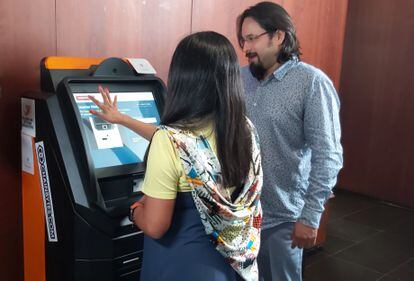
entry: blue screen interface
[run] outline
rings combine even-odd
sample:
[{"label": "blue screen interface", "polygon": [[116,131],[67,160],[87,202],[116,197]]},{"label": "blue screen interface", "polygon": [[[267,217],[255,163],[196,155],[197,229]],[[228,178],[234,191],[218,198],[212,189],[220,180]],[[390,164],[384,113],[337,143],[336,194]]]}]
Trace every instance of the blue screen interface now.
[{"label": "blue screen interface", "polygon": [[[74,93],[73,95],[82,120],[82,124],[84,129],[87,140],[87,144],[93,160],[94,165],[96,169],[143,162],[144,156],[149,144],[147,140],[124,126],[109,123],[90,113],[91,109],[98,111],[101,110],[87,96],[94,96],[98,101],[103,102],[102,94],[98,93]],[[160,123],[160,118],[152,92],[112,92],[110,95],[112,100],[117,97],[118,110],[122,113],[126,114],[135,119],[147,123],[157,125]]]}]

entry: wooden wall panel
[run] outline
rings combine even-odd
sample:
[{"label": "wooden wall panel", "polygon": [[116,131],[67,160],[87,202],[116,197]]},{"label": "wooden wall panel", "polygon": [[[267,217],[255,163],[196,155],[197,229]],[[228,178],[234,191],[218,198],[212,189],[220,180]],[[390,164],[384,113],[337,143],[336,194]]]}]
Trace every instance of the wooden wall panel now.
[{"label": "wooden wall panel", "polygon": [[0,280],[21,280],[23,275],[22,252],[21,198],[20,184],[20,98],[23,92],[30,89],[37,89],[39,84],[39,63],[42,57],[55,54],[56,47],[55,43],[54,0],[40,0],[36,1],[24,0],[19,1],[11,0],[1,0],[0,5],[0,113],[0,218]]},{"label": "wooden wall panel", "polygon": [[341,70],[343,46],[345,31],[346,20],[348,0],[316,0],[312,1],[284,0],[283,5],[293,19],[297,32],[298,37],[302,48],[302,60],[320,68],[332,79],[337,89],[339,89],[340,74]]},{"label": "wooden wall panel", "polygon": [[344,51],[343,73],[341,79],[343,141],[345,153],[345,166],[340,179],[340,186],[347,189],[404,205],[414,207],[414,177],[412,160],[414,156],[414,132],[413,128],[414,112],[414,96],[411,83],[414,72],[413,68],[414,56],[412,49],[414,42],[414,6],[411,0],[390,1],[384,0],[368,0],[364,1],[350,0]]},{"label": "wooden wall panel", "polygon": [[[261,1],[253,0],[229,0],[225,1],[217,0],[211,0],[207,1],[203,0],[193,0],[192,32],[211,30],[218,32],[226,36],[232,43],[238,55],[241,65],[246,65],[248,61],[239,46],[236,33],[236,21],[238,16],[247,8]],[[282,1],[272,1],[281,4]]]},{"label": "wooden wall panel", "polygon": [[[342,48],[344,39],[347,8],[347,4],[348,0],[339,0],[335,1],[327,0],[308,1],[288,0],[281,0],[279,1],[271,1],[282,5],[286,9],[293,19],[302,48],[303,55],[302,59],[324,70],[333,81],[338,88],[341,68],[342,56]],[[226,1],[212,0],[208,1],[198,0],[193,0],[193,10],[192,31],[213,30],[223,34],[229,38],[234,45],[239,57],[241,65],[247,64],[247,60],[237,44],[236,29],[236,20],[238,15],[245,9],[261,1],[253,0],[236,0]]]},{"label": "wooden wall panel", "polygon": [[191,17],[191,0],[155,0],[147,1],[125,0],[121,1],[101,0],[84,1],[80,0],[67,1],[63,0],[57,0],[57,49],[58,55],[69,56],[107,57],[111,56],[124,57],[142,57],[148,59],[158,72],[159,76],[166,82],[169,65],[174,49],[181,38],[190,33]]}]

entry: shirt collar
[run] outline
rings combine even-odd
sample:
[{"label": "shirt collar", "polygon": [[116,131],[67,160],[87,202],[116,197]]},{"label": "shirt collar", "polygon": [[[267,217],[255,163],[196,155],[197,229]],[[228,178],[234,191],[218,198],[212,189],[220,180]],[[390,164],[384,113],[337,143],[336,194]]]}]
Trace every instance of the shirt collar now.
[{"label": "shirt collar", "polygon": [[273,76],[279,81],[281,81],[286,74],[293,66],[295,66],[298,61],[299,61],[297,56],[293,56],[291,59],[283,64],[277,69],[273,72]]}]

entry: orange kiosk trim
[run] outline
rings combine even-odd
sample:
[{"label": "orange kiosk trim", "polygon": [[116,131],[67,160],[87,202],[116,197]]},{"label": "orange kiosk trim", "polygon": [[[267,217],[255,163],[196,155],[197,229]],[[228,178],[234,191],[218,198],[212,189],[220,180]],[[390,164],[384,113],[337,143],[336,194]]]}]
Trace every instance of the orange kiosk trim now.
[{"label": "orange kiosk trim", "polygon": [[22,207],[23,229],[24,264],[24,280],[29,281],[46,281],[45,249],[45,242],[46,236],[43,200],[41,190],[37,156],[35,150],[35,139],[32,137],[32,147],[34,166],[34,175],[26,172],[22,172]]},{"label": "orange kiosk trim", "polygon": [[89,69],[91,65],[97,65],[101,63],[104,59],[102,58],[92,58],[72,57],[47,57],[44,63],[46,68],[51,70],[54,69]]},{"label": "orange kiosk trim", "polygon": [[[105,58],[97,58],[75,57],[62,57],[53,56],[49,57],[46,57],[44,63],[45,68],[51,70],[59,70],[82,69],[88,69],[93,65],[99,65],[103,60],[104,62]],[[127,59],[124,58],[123,60],[128,63],[129,63]]]}]

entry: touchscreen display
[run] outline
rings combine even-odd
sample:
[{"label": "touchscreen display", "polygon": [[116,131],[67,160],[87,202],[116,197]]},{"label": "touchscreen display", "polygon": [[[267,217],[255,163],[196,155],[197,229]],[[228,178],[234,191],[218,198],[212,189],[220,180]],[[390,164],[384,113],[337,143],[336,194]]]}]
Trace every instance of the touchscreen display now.
[{"label": "touchscreen display", "polygon": [[[99,93],[74,93],[74,98],[82,120],[82,124],[85,132],[91,156],[92,156],[95,168],[103,168],[142,162],[149,142],[139,135],[123,126],[109,123],[90,113],[89,109],[100,110],[88,97],[88,95],[92,96],[103,103],[102,95]],[[114,92],[110,94],[112,101],[116,95],[117,97],[118,110],[122,113],[126,114],[137,120],[157,125],[160,121],[159,115],[153,94],[150,92]]]}]

